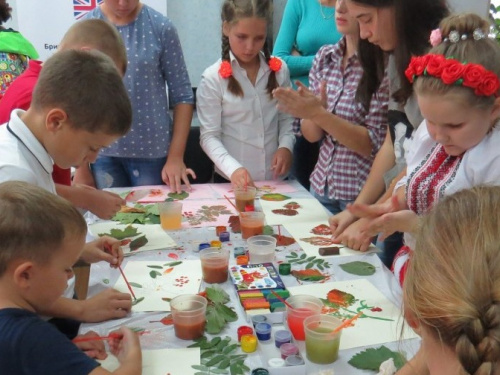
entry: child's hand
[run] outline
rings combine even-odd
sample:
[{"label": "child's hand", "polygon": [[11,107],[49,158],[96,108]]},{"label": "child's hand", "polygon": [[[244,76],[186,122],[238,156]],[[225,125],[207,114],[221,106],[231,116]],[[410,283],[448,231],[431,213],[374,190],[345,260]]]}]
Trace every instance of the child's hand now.
[{"label": "child's hand", "polygon": [[[95,340],[91,341],[77,342],[74,344],[88,356],[95,359],[102,360],[107,358],[107,355],[104,344],[102,340]],[[99,337],[99,335],[92,331],[90,331],[85,334],[76,336],[76,338],[89,337]]]},{"label": "child's hand", "polygon": [[82,206],[97,216],[102,219],[111,219],[121,208],[121,206],[126,204],[125,200],[117,194],[110,192],[96,189],[86,185],[81,185],[77,184],[72,186],[78,190],[82,200]]},{"label": "child's hand", "polygon": [[297,118],[306,119],[313,119],[316,115],[325,111],[324,105],[326,105],[326,92],[325,86],[322,86],[322,91],[319,97],[315,96],[307,87],[297,80],[296,82],[298,89],[295,91],[290,88],[279,87],[273,90],[273,97],[277,99],[278,103],[277,108],[281,111],[288,113]]},{"label": "child's hand", "polygon": [[[356,221],[355,221],[342,231],[339,233],[335,232],[336,234],[334,238],[333,242],[337,244],[341,244],[350,248],[354,250],[358,250],[364,252],[368,250],[370,246],[372,239],[375,235],[371,236],[366,232],[363,232],[361,229],[365,227],[369,223],[370,219],[366,218],[362,218]],[[343,213],[337,214],[339,215]]]},{"label": "child's hand", "polygon": [[79,320],[89,323],[93,323],[100,322],[112,319],[123,318],[130,312],[132,305],[132,298],[130,294],[126,293],[122,293],[114,289],[108,289],[88,299],[81,302],[83,306],[81,315]]},{"label": "child's hand", "polygon": [[271,169],[273,172],[273,179],[275,179],[279,176],[282,176],[287,174],[291,166],[292,162],[292,154],[290,150],[286,148],[279,148],[275,153],[273,159]]},{"label": "child's hand", "polygon": [[88,263],[95,263],[101,261],[105,261],[109,263],[112,268],[117,268],[122,262],[124,257],[123,252],[120,245],[120,241],[108,236],[103,236],[91,242],[85,244],[84,249],[81,256],[81,259]]},{"label": "child's hand", "polygon": [[330,217],[329,222],[330,228],[332,232],[332,237],[335,238],[343,233],[343,231],[349,227],[353,223],[358,219],[347,210],[343,211]]},{"label": "child's hand", "polygon": [[177,159],[173,157],[168,157],[167,161],[162,170],[162,179],[170,188],[172,192],[177,193],[182,193],[182,184],[184,183],[188,191],[192,190],[188,177],[189,175],[196,180],[196,173],[191,169],[186,167],[182,159]]},{"label": "child's hand", "polygon": [[231,183],[234,188],[238,188],[236,187],[242,188],[246,186],[255,186],[255,185],[247,169],[243,167],[236,169],[232,174],[230,178]]},{"label": "child's hand", "polygon": [[365,226],[361,228],[362,232],[369,236],[373,236],[380,233],[379,240],[382,241],[392,234],[398,231],[403,232],[412,233],[416,231],[418,223],[418,216],[414,211],[408,210],[400,210],[402,211],[391,212],[370,220]]},{"label": "child's hand", "polygon": [[136,333],[125,327],[121,327],[119,331],[114,331],[113,334],[117,334],[118,338],[113,338],[108,341],[111,353],[113,353],[119,360],[121,365],[132,371],[131,373],[141,373],[142,365],[142,356],[139,339]]}]

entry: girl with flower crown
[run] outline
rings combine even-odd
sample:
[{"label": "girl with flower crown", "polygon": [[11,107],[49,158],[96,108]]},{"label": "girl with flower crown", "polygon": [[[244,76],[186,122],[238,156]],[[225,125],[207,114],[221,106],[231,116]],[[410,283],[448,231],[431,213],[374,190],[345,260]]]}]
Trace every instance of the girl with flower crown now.
[{"label": "girl with flower crown", "polygon": [[[310,177],[312,194],[332,213],[337,214],[356,198],[364,184],[372,166],[373,160],[385,137],[387,126],[387,113],[389,97],[389,90],[387,76],[366,103],[356,100],[356,89],[359,84],[363,71],[357,53],[359,38],[359,27],[355,18],[349,14],[345,0],[336,0],[335,19],[337,30],[345,35],[336,45],[326,45],[319,50],[315,57],[309,78],[311,92],[302,83],[296,82],[299,87],[297,91],[287,88],[278,88],[273,93],[280,103],[277,107],[301,119],[300,129],[304,137],[310,142],[321,141],[319,158]],[[294,125],[299,126],[299,120]]]},{"label": "girl with flower crown", "polygon": [[197,111],[201,126],[200,144],[215,165],[215,182],[223,182],[229,180],[236,186],[253,185],[254,181],[285,177],[291,165],[293,147],[295,139],[292,130],[293,117],[276,109],[276,101],[272,97],[272,90],[279,86],[291,86],[288,68],[280,59],[270,56],[267,41],[267,26],[272,20],[272,0],[225,0],[222,7],[222,58],[205,70],[197,90]]},{"label": "girl with flower crown", "polygon": [[393,265],[396,276],[403,282],[409,257],[415,246],[413,234],[418,228],[419,218],[434,206],[440,199],[457,191],[479,185],[500,185],[500,128],[495,126],[500,116],[500,46],[495,40],[487,38],[489,23],[474,13],[448,16],[441,22],[438,35],[434,32],[433,41],[436,45],[428,54],[412,58],[405,74],[409,82],[413,84],[424,121],[416,131],[407,158],[407,176],[396,185],[395,194],[389,204],[370,207],[357,207],[358,213],[371,216],[370,224],[366,230],[372,233],[381,233],[385,237],[397,230],[405,232],[405,245],[397,254]]}]

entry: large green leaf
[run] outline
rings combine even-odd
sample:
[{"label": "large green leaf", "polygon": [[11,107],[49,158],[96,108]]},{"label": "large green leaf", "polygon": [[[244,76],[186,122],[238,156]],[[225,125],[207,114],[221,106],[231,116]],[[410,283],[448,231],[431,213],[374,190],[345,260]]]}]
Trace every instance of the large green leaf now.
[{"label": "large green leaf", "polygon": [[352,262],[341,264],[339,265],[342,270],[348,273],[360,276],[369,276],[374,274],[376,270],[375,266],[369,263],[365,262],[358,261],[354,261]]},{"label": "large green leaf", "polygon": [[401,353],[392,351],[385,346],[382,346],[378,348],[370,348],[356,354],[348,361],[349,364],[357,369],[366,370],[378,371],[380,367],[381,363],[389,359],[389,358],[393,358],[395,366],[399,369],[403,366],[406,361],[405,356]]},{"label": "large green leaf", "polygon": [[129,225],[123,229],[116,228],[112,228],[109,233],[101,233],[97,234],[100,236],[104,236],[106,235],[114,238],[118,240],[120,240],[131,237],[134,237],[142,233],[138,233],[137,228],[136,228],[131,225]]},{"label": "large green leaf", "polygon": [[183,200],[189,197],[189,193],[183,190],[182,189],[181,193],[177,193],[173,192],[168,193],[168,196],[171,198],[178,200]]},{"label": "large green leaf", "polygon": [[129,246],[131,251],[134,251],[142,247],[148,243],[148,240],[145,235],[142,236],[137,238],[132,241],[131,241]]}]

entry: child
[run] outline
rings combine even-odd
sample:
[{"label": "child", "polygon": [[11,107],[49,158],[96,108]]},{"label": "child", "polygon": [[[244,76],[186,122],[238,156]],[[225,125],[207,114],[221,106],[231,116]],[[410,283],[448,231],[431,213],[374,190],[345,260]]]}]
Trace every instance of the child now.
[{"label": "child", "polygon": [[276,100],[272,99],[272,90],[279,86],[290,86],[289,72],[285,64],[277,58],[270,58],[267,42],[267,25],[272,21],[272,0],[225,0],[222,7],[222,58],[203,72],[202,79],[197,90],[197,110],[201,125],[200,143],[205,152],[214,162],[216,171],[215,182],[231,181],[235,186],[253,185],[253,181],[266,180],[286,175],[291,165],[294,137],[292,130],[292,117],[276,110]]},{"label": "child", "polygon": [[[32,106],[26,111],[14,110],[8,124],[0,128],[0,182],[12,180],[22,180],[39,186],[55,194],[55,188],[51,175],[53,162],[64,168],[75,167],[94,161],[101,147],[106,147],[130,129],[131,119],[131,106],[120,75],[111,59],[98,51],[67,50],[58,52],[45,62],[33,95]],[[46,311],[40,312],[47,315],[65,318],[71,318],[81,321],[94,322],[125,316],[131,307],[131,296],[111,289],[83,302],[62,297]],[[121,261],[123,256],[118,241],[107,237],[103,237],[86,245],[81,258],[88,263],[104,260],[116,267]],[[110,253],[104,251],[105,247],[110,247]]]},{"label": "child", "polygon": [[[349,15],[345,1],[338,0],[335,7],[335,17],[337,28],[344,36],[338,44],[323,46],[315,56],[309,78],[311,93],[298,81],[299,88],[297,91],[281,88],[276,89],[273,94],[278,100],[279,108],[301,119],[301,130],[304,137],[310,142],[321,141],[320,154],[315,167],[310,177],[312,194],[332,213],[336,214],[345,209],[346,205],[354,200],[365,183],[374,158],[384,139],[387,125],[387,107],[389,99],[388,81],[387,76],[365,104],[356,100],[354,88],[358,86],[363,71],[357,53],[359,38],[359,27],[355,18]],[[320,96],[326,97],[326,106],[324,106]]]},{"label": "child", "polygon": [[500,186],[483,186],[461,191],[443,199],[423,218],[418,232],[416,248],[413,253],[404,284],[404,301],[406,320],[422,337],[420,352],[397,374],[498,374],[500,363],[500,228],[498,213],[500,209]]},{"label": "child", "polygon": [[[21,374],[32,375],[54,374],[91,375],[110,374],[99,367],[99,363],[85,355],[66,337],[49,324],[38,317],[37,312],[47,310],[60,297],[73,274],[72,267],[81,255],[85,243],[86,223],[82,216],[69,202],[36,186],[23,182],[12,181],[0,183],[0,239],[0,321],[0,366],[2,373],[14,375]],[[122,366],[113,373],[120,374],[140,374],[142,365],[140,346],[137,335],[127,328],[122,328],[116,333],[117,338],[109,341],[111,352],[118,356]]]},{"label": "child", "polygon": [[397,230],[405,232],[406,246],[399,251],[393,265],[396,275],[403,281],[409,253],[415,248],[412,234],[418,226],[418,217],[424,214],[442,197],[463,189],[483,184],[500,185],[500,129],[494,125],[500,117],[499,79],[500,71],[500,47],[495,41],[487,37],[489,30],[488,22],[474,14],[461,14],[445,18],[438,29],[433,32],[431,39],[435,46],[428,55],[413,57],[406,73],[409,81],[413,82],[419,106],[425,120],[415,133],[413,142],[407,157],[407,177],[396,186],[397,194],[389,205],[381,205],[370,208],[352,206],[353,213],[372,216],[372,221],[367,231],[373,234],[380,232],[385,236]]},{"label": "child", "polygon": [[[71,169],[62,169],[55,165],[53,175],[57,193],[70,201],[78,207],[90,211],[102,219],[109,219],[120,209],[124,201],[119,195],[109,192],[97,190],[89,186],[95,186],[88,165],[84,165],[77,169],[75,176],[75,185],[71,186]],[[87,20],[75,23],[64,35],[58,48],[58,52],[70,49],[95,49],[104,53],[112,58],[121,74],[125,74],[127,63],[126,51],[121,37],[112,25],[102,20]],[[13,109],[20,109],[27,110],[31,103],[33,90],[38,79],[42,66],[42,61],[30,60],[28,69],[13,83],[4,97],[0,102],[0,125],[8,122]]]}]

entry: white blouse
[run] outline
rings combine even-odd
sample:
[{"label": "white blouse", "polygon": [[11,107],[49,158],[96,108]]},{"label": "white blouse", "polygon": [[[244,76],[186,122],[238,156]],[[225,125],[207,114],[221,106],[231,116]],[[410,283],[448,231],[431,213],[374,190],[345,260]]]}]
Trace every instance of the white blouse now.
[{"label": "white blouse", "polygon": [[[242,88],[244,96],[239,98],[228,91],[228,80],[221,77],[218,72],[221,63],[220,59],[214,64],[205,70],[197,90],[197,112],[201,125],[200,143],[204,151],[214,162],[216,172],[229,179],[233,172],[240,167],[245,167],[255,181],[272,179],[273,172],[271,166],[273,157],[278,148],[287,148],[292,152],[295,139],[292,129],[293,117],[276,109],[277,100],[270,98],[266,88],[270,71],[262,53],[260,57],[261,64],[254,87],[248,78],[245,69],[240,66],[234,55],[230,52],[230,57],[233,75],[238,81]],[[284,61],[281,68],[276,74],[278,84],[283,87],[291,87],[288,69]]]}]

